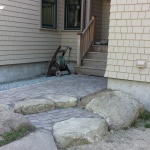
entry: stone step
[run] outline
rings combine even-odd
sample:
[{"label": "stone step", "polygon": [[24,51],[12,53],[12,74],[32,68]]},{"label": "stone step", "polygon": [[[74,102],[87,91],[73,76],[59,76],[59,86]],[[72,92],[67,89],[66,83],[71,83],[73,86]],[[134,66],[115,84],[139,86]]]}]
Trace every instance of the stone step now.
[{"label": "stone step", "polygon": [[102,76],[103,77],[105,73],[105,68],[98,68],[83,66],[79,67],[75,67],[75,71],[77,74],[81,74],[95,76]]},{"label": "stone step", "polygon": [[105,61],[103,61],[95,59],[83,59],[82,64],[82,66],[85,66],[99,68],[106,68],[107,62]]},{"label": "stone step", "polygon": [[19,113],[26,115],[30,114],[34,114],[48,111],[60,108],[72,108],[77,106],[77,98],[69,96],[61,95],[47,94],[49,95],[44,95],[41,97],[39,97],[31,99],[26,99],[21,101],[15,102],[14,103],[14,112]]},{"label": "stone step", "polygon": [[107,61],[107,53],[97,52],[87,52],[87,53],[84,58],[85,59],[95,59],[103,61]]},{"label": "stone step", "polygon": [[53,127],[53,134],[58,147],[63,149],[70,148],[76,146],[91,144],[102,140],[105,135],[107,135],[108,131],[108,126],[105,120],[101,118],[71,118],[71,119],[64,121],[56,123]]},{"label": "stone step", "polygon": [[90,49],[89,50],[89,51],[96,52],[103,52],[107,53],[108,51],[108,45],[92,45]]}]

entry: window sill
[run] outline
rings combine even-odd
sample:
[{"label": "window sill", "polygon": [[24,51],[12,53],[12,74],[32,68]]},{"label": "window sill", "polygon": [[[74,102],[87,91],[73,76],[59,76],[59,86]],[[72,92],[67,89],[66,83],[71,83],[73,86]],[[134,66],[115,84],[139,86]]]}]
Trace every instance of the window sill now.
[{"label": "window sill", "polygon": [[61,32],[82,32],[82,30],[71,30],[63,29],[65,30],[61,30]]},{"label": "window sill", "polygon": [[58,29],[54,29],[46,28],[40,28],[40,30],[49,31],[53,31],[58,32]]}]

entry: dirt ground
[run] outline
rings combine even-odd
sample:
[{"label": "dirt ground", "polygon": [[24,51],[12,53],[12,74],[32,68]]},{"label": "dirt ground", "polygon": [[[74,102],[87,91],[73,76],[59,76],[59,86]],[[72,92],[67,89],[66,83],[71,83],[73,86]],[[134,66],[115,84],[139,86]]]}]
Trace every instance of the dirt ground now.
[{"label": "dirt ground", "polygon": [[105,137],[105,139],[103,141],[96,143],[92,145],[85,146],[73,148],[67,149],[68,150],[150,150],[150,129],[147,129],[143,127],[140,127],[136,128],[131,128],[127,130],[121,130],[113,133],[109,133],[109,135]]}]

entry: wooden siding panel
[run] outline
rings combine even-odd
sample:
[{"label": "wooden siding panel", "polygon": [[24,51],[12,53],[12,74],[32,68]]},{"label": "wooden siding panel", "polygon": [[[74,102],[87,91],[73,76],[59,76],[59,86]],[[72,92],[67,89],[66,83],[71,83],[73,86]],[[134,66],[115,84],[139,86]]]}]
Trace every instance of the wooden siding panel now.
[{"label": "wooden siding panel", "polygon": [[[66,46],[70,46],[72,48],[70,58],[71,61],[76,61],[77,59],[77,33],[75,32],[70,32],[64,31],[63,33],[62,31],[61,38],[61,45]],[[66,55],[66,58],[68,58],[68,52]]]},{"label": "wooden siding panel", "polygon": [[100,0],[92,0],[92,16],[93,14],[96,18],[95,33],[95,39],[96,41],[100,41],[101,39],[101,29],[102,15],[102,1]]},{"label": "wooden siding panel", "polygon": [[60,45],[61,41],[60,36],[60,32],[55,31],[41,30],[40,29],[40,0],[28,0],[24,1],[20,0],[2,0],[0,4],[4,6],[4,9],[0,11],[0,65],[14,64],[27,63],[35,62],[48,61],[56,49],[58,45]]},{"label": "wooden siding panel", "polygon": [[[43,30],[40,29],[40,4],[41,0],[28,0],[24,1],[20,0],[2,0],[0,4],[4,6],[4,9],[0,11],[0,65],[14,64],[27,63],[44,61],[48,61],[52,56],[58,45],[62,45],[71,46],[72,48],[70,59],[72,61],[76,61],[77,53],[77,31],[68,31],[64,30],[64,0],[58,0],[58,9],[57,13],[58,18],[57,25],[57,31]],[[89,6],[89,1],[86,0],[86,16],[85,21],[86,19],[86,25],[88,24],[90,15]]]},{"label": "wooden siding panel", "polygon": [[102,11],[102,15],[101,30],[101,39],[105,39],[108,40],[109,27],[109,23],[110,11],[110,0],[103,0]]}]

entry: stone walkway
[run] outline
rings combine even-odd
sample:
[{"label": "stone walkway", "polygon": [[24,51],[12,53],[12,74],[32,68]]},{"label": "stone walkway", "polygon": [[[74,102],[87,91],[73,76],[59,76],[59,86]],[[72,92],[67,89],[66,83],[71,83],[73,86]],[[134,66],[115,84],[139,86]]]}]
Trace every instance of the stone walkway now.
[{"label": "stone walkway", "polygon": [[47,112],[45,112],[37,114],[27,115],[27,116],[35,127],[39,128],[43,128],[47,130],[50,130],[51,131],[54,124],[58,122],[59,122],[73,118],[99,118],[100,116],[96,114],[94,114],[86,110],[81,109],[77,108],[71,108],[67,109],[59,109]]},{"label": "stone walkway", "polygon": [[[83,97],[97,92],[106,89],[107,85],[107,78],[89,76],[81,75],[71,75],[69,76],[65,76],[58,78],[58,77],[50,79],[48,81],[21,87],[20,88],[16,88],[9,90],[1,91],[0,94],[0,103],[6,104],[10,104],[14,102],[19,100],[32,98],[39,97],[46,94],[61,94],[78,98],[82,98]],[[69,109],[59,109],[47,112],[36,114],[29,115],[27,116],[31,121],[37,128],[42,128],[47,129],[51,131],[53,124],[57,123],[58,122],[72,118],[83,118],[98,117],[98,115],[94,114],[82,109],[76,108],[71,108]]]},{"label": "stone walkway", "polygon": [[40,83],[13,89],[9,90],[1,91],[0,94],[0,103],[8,104],[9,103],[23,99],[33,98],[47,94],[56,94],[61,95],[61,94],[69,96],[74,96],[72,97],[80,98],[99,91],[106,89],[107,85],[107,78],[90,76],[80,75],[71,75],[69,76],[68,76],[52,78],[52,81],[51,79],[46,82],[42,82]]}]

